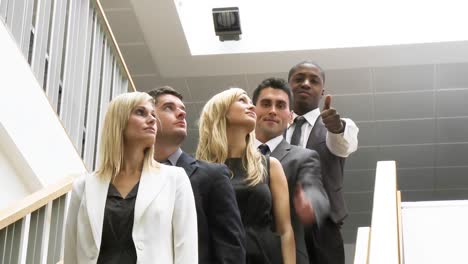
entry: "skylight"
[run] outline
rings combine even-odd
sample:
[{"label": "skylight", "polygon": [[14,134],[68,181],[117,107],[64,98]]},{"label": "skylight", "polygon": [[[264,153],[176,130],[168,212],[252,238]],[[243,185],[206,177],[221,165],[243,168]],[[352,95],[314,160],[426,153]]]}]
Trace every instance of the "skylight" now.
[{"label": "skylight", "polygon": [[[285,1],[259,0],[174,0],[192,56],[199,55],[307,50],[394,45],[468,40],[468,17],[466,13],[468,2],[463,0],[394,0],[390,1],[374,0],[324,0],[320,1],[312,0],[291,0]],[[211,11],[213,7],[239,6],[242,31],[241,40],[221,42],[215,35]]]}]

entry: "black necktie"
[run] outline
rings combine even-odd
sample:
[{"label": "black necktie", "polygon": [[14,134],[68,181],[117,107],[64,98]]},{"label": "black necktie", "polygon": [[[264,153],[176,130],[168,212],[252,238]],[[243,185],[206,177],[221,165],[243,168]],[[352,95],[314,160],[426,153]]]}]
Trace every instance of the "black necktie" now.
[{"label": "black necktie", "polygon": [[263,155],[268,155],[270,154],[270,150],[268,146],[269,145],[263,144],[262,144],[258,146],[258,148]]},{"label": "black necktie", "polygon": [[298,145],[300,141],[302,132],[302,126],[306,121],[306,119],[302,116],[297,116],[294,120],[295,127],[292,135],[290,144],[293,145]]}]

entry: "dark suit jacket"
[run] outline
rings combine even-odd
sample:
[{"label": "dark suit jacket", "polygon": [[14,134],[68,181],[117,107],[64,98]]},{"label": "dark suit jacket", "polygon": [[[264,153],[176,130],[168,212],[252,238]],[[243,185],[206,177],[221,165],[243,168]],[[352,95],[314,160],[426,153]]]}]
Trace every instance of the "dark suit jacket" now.
[{"label": "dark suit jacket", "polygon": [[199,264],[222,263],[233,263],[231,264],[245,263],[245,232],[242,223],[234,191],[230,182],[228,168],[223,164],[217,164],[200,161],[183,152],[177,162],[176,166],[184,168],[190,179],[195,199],[197,213],[198,229]]},{"label": "dark suit jacket", "polygon": [[310,134],[306,147],[313,150],[317,151],[320,157],[322,180],[330,202],[330,217],[333,222],[340,225],[347,215],[347,210],[345,204],[343,190],[343,173],[345,162],[345,158],[339,157],[330,152],[330,151],[326,145],[326,136],[327,130],[323,123],[321,118],[318,118]]},{"label": "dark suit jacket", "polygon": [[329,211],[329,203],[328,198],[323,186],[320,171],[320,164],[318,152],[312,150],[290,145],[284,138],[281,143],[275,148],[271,155],[279,160],[283,167],[288,183],[290,201],[291,223],[294,231],[296,246],[296,262],[299,264],[309,264],[307,251],[304,238],[304,227],[297,216],[293,204],[293,199],[297,184],[301,184],[308,199],[312,204],[315,211],[315,217],[319,222],[327,216]]},{"label": "dark suit jacket", "polygon": [[345,262],[343,238],[340,231],[341,225],[347,214],[343,192],[343,171],[345,162],[345,158],[339,157],[330,152],[326,144],[326,136],[327,130],[321,118],[318,118],[313,127],[306,145],[307,148],[317,151],[320,157],[322,180],[330,202],[330,213],[328,218],[324,220],[320,226],[314,225],[305,227],[305,235],[306,243],[311,263],[336,264],[344,264]]}]

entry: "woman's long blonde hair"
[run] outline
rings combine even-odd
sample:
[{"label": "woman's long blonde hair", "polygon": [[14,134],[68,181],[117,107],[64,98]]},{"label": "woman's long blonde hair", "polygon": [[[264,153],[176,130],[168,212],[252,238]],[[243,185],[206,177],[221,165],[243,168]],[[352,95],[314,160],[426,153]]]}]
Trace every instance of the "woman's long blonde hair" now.
[{"label": "woman's long blonde hair", "polygon": [[[227,122],[226,116],[231,105],[238,100],[240,96],[246,94],[245,90],[238,88],[230,88],[212,97],[205,105],[202,111],[199,123],[199,140],[196,152],[197,159],[203,160],[216,163],[224,163],[228,157]],[[255,133],[253,129],[246,137],[246,148],[242,158],[242,163],[246,171],[246,181],[248,185],[253,186],[263,181],[266,169],[262,162],[263,157],[254,146]]]},{"label": "woman's long blonde hair", "polygon": [[[154,104],[152,97],[146,93],[140,92],[132,92],[119,95],[112,100],[109,105],[106,113],[104,123],[101,129],[101,133],[99,153],[99,162],[95,174],[102,179],[112,179],[120,172],[124,156],[124,132],[127,126],[130,115],[134,108],[143,102],[150,102]],[[144,161],[144,166],[158,166],[156,162],[153,161],[154,151],[154,145],[145,150]]]}]

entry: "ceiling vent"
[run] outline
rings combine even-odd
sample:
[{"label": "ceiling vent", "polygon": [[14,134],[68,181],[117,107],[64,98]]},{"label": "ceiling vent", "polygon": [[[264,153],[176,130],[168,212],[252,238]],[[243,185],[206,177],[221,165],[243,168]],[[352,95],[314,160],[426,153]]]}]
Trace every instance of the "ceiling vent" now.
[{"label": "ceiling vent", "polygon": [[214,25],[216,35],[219,36],[220,41],[240,41],[241,30],[239,12],[239,7],[225,7],[223,8],[214,8],[212,9]]}]

